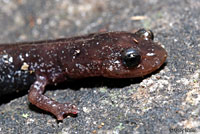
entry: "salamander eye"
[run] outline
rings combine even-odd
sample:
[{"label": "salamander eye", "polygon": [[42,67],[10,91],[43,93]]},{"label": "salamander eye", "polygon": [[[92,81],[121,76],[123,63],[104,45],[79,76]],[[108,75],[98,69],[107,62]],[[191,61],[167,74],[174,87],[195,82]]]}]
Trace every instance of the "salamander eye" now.
[{"label": "salamander eye", "polygon": [[154,39],[154,35],[152,31],[150,30],[143,29],[139,29],[135,34],[139,35],[139,36],[144,38],[145,40],[149,40],[149,39],[153,40]]},{"label": "salamander eye", "polygon": [[129,49],[124,50],[121,55],[122,57],[123,64],[128,67],[133,67],[137,66],[140,62],[141,57],[138,51],[139,50],[137,50],[133,48],[129,48]]}]

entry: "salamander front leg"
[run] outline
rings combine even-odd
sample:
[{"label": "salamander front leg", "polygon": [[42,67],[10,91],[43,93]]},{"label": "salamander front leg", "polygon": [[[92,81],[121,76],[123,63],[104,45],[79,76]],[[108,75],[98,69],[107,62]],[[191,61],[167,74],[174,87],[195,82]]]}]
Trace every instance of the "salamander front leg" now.
[{"label": "salamander front leg", "polygon": [[41,76],[31,85],[28,96],[28,100],[34,105],[35,105],[39,108],[49,112],[53,114],[57,117],[57,120],[62,120],[64,119],[64,115],[69,114],[77,114],[78,112],[76,106],[69,103],[60,103],[44,95],[43,94],[45,90],[45,86],[47,85],[47,79],[45,77]]}]

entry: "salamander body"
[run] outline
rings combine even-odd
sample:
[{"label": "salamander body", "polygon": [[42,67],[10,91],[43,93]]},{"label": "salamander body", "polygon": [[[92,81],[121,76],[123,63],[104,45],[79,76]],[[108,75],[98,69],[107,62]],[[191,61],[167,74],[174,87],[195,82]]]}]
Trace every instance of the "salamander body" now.
[{"label": "salamander body", "polygon": [[65,81],[69,79],[76,79],[88,77],[97,77],[99,76],[111,78],[128,78],[141,77],[151,73],[159,68],[165,61],[168,53],[159,45],[153,42],[153,34],[150,30],[140,29],[136,33],[120,32],[114,32],[96,33],[83,36],[54,40],[8,44],[4,44],[0,45],[0,96],[20,90],[25,89],[29,89],[28,99],[31,103],[44,110],[50,112],[56,116],[58,120],[63,120],[65,114],[77,114],[77,109],[75,105],[68,103],[59,103],[44,95],[43,94],[47,85],[50,85]]}]

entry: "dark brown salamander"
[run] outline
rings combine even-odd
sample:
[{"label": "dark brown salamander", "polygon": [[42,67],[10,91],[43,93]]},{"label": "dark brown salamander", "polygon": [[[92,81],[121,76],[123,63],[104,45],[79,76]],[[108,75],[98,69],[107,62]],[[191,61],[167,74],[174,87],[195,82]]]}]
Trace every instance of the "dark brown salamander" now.
[{"label": "dark brown salamander", "polygon": [[149,30],[141,29],[135,33],[121,32],[116,32],[96,33],[83,36],[61,39],[47,41],[31,42],[11,44],[4,44],[0,45],[0,96],[30,87],[28,98],[31,103],[44,110],[50,112],[56,116],[58,120],[63,120],[65,114],[77,114],[77,110],[76,106],[69,103],[61,104],[43,95],[46,86],[50,84],[56,84],[71,79],[101,76],[111,78],[125,78],[142,77],[158,69],[165,61],[168,53],[160,46],[156,43],[153,42],[153,33]]}]

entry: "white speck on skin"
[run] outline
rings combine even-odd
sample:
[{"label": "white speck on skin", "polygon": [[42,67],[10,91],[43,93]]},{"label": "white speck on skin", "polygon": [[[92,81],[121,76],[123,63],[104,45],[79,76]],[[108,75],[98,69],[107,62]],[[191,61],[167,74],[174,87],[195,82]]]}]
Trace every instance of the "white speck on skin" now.
[{"label": "white speck on skin", "polygon": [[7,75],[9,79],[10,77],[11,79],[11,75]]},{"label": "white speck on skin", "polygon": [[148,40],[148,38],[147,38],[149,34],[150,33],[146,32],[144,33],[145,39],[146,40]]},{"label": "white speck on skin", "polygon": [[118,60],[117,60],[113,63],[118,64],[121,62]]},{"label": "white speck on skin", "polygon": [[10,63],[6,60],[3,62],[8,63]]},{"label": "white speck on skin", "polygon": [[145,55],[150,56],[155,56],[155,53],[148,53]]},{"label": "white speck on skin", "polygon": [[9,58],[8,54],[6,54],[2,56],[4,63],[9,63],[8,56]]},{"label": "white speck on skin", "polygon": [[22,55],[19,55],[20,60],[23,61],[24,61],[24,57],[23,59]]},{"label": "white speck on skin", "polygon": [[28,70],[29,66],[25,61],[21,67],[21,70],[25,70],[23,71]]},{"label": "white speck on skin", "polygon": [[40,76],[38,77],[42,80],[45,80],[45,77],[44,76]]},{"label": "white speck on skin", "polygon": [[142,70],[144,70],[144,66],[141,66]]},{"label": "white speck on skin", "polygon": [[68,72],[68,68],[65,68],[65,72]]},{"label": "white speck on skin", "polygon": [[8,54],[4,54],[6,55],[3,55],[3,58],[7,59],[8,58]]},{"label": "white speck on skin", "polygon": [[76,67],[79,67],[79,64],[75,64]]},{"label": "white speck on skin", "polygon": [[58,105],[54,104],[53,103],[52,107],[56,107]]},{"label": "white speck on skin", "polygon": [[113,71],[113,66],[109,66],[108,70]]},{"label": "white speck on skin", "polygon": [[78,48],[76,51],[75,49],[75,54],[79,54],[80,52],[80,50]]},{"label": "white speck on skin", "polygon": [[30,55],[27,53],[24,55],[27,57]]},{"label": "white speck on skin", "polygon": [[141,67],[141,64],[140,64],[136,67],[139,68]]},{"label": "white speck on skin", "polygon": [[11,63],[13,62],[13,57],[11,57],[7,60]]}]

